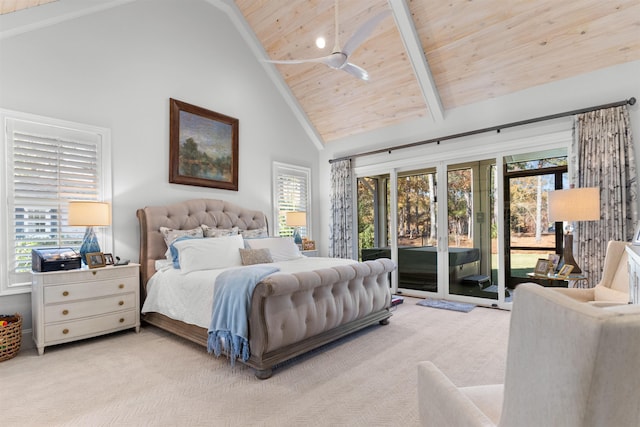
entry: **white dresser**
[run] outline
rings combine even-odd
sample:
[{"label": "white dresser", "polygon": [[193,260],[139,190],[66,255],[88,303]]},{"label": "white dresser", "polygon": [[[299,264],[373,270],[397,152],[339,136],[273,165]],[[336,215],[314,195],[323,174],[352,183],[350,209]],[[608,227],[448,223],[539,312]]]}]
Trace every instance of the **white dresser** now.
[{"label": "white dresser", "polygon": [[629,271],[629,302],[633,304],[640,304],[640,246],[627,246],[626,249],[628,255]]},{"label": "white dresser", "polygon": [[44,353],[44,347],[96,336],[134,327],[137,333],[140,327],[139,303],[139,264],[130,264],[125,266],[111,266],[93,269],[81,269],[42,273],[32,272],[32,316],[33,338],[40,355]]}]

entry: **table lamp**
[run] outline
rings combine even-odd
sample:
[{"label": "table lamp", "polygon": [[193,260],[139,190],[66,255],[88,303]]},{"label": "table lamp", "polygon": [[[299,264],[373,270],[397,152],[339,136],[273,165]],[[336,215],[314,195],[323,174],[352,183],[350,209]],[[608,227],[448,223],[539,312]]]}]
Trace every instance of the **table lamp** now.
[{"label": "table lamp", "polygon": [[83,263],[87,264],[86,253],[101,252],[100,247],[94,231],[93,227],[98,226],[109,226],[111,222],[109,203],[99,202],[74,201],[69,203],[69,216],[68,223],[72,226],[87,226],[80,250],[81,259]]},{"label": "table lamp", "polygon": [[563,256],[565,265],[573,265],[572,273],[582,273],[573,256],[573,227],[572,222],[577,221],[588,221],[600,219],[600,189],[596,187],[592,188],[575,188],[553,191],[548,193],[549,217],[549,221],[561,221],[566,222],[564,238],[564,249]]},{"label": "table lamp", "polygon": [[306,226],[306,212],[298,211],[290,211],[286,213],[286,225],[290,227],[294,227],[293,237],[295,243],[301,245],[302,243],[302,239],[300,233],[299,227],[303,227]]}]

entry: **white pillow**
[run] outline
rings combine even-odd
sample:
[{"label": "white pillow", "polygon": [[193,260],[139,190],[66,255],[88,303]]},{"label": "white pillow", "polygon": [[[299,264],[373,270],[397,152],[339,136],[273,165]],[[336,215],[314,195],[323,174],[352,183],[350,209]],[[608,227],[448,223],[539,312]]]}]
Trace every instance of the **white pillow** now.
[{"label": "white pillow", "polygon": [[175,242],[174,247],[178,250],[180,270],[184,273],[188,273],[194,271],[225,268],[230,267],[241,266],[242,262],[239,251],[244,245],[243,238],[239,235],[205,239],[188,239]]},{"label": "white pillow", "polygon": [[269,238],[247,239],[246,244],[252,249],[269,249],[274,262],[291,260],[303,257],[294,241],[292,237],[276,237],[274,238]]}]

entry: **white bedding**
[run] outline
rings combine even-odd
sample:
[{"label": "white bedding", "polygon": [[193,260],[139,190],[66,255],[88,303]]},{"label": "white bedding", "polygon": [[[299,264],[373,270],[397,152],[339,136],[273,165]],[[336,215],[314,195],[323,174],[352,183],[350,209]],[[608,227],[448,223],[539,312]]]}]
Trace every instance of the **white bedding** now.
[{"label": "white bedding", "polygon": [[[174,269],[170,262],[160,261],[156,263],[157,272],[149,279],[147,286],[147,295],[141,313],[154,312],[163,314],[173,319],[205,328],[209,327],[213,302],[213,296],[216,277],[226,269],[195,271],[185,274],[178,269]],[[282,273],[292,273],[355,263],[354,260],[334,258],[304,257],[305,256],[293,260],[274,262],[273,265],[278,267]]]}]

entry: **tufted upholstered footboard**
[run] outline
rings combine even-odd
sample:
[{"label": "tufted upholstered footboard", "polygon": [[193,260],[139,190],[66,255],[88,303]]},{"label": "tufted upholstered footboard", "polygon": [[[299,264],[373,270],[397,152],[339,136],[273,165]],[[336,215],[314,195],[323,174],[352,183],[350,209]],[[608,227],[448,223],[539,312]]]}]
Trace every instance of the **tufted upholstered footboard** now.
[{"label": "tufted upholstered footboard", "polygon": [[[388,274],[395,269],[395,265],[390,259],[378,259],[370,261],[292,274],[278,273],[269,276],[257,285],[253,294],[249,321],[250,359],[245,363],[255,369],[257,377],[263,379],[271,377],[273,366],[371,325],[387,323],[391,314],[389,310],[391,299]],[[145,298],[147,281],[155,272],[155,260],[163,258],[167,249],[159,230],[162,226],[177,229],[189,229],[204,224],[210,227],[224,228],[237,227],[248,230],[266,227],[266,217],[261,212],[245,209],[225,201],[206,199],[196,199],[165,206],[149,207],[137,210],[140,227],[141,297]],[[151,324],[206,347],[207,343],[207,329],[177,321],[159,313],[146,313],[141,317],[145,323]]]},{"label": "tufted upholstered footboard", "polygon": [[247,364],[256,368],[258,377],[270,377],[273,365],[303,353],[375,323],[385,324],[391,315],[389,310],[391,299],[388,279],[389,273],[395,269],[395,265],[389,258],[293,274],[277,273],[269,276],[259,284],[253,294],[250,321],[250,337],[251,357]]}]

